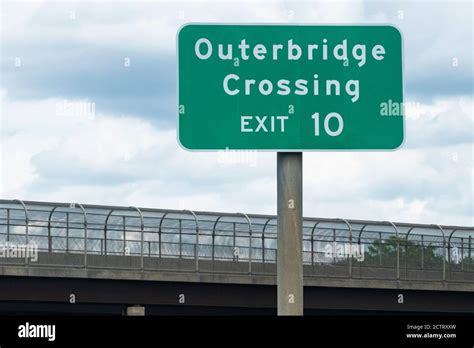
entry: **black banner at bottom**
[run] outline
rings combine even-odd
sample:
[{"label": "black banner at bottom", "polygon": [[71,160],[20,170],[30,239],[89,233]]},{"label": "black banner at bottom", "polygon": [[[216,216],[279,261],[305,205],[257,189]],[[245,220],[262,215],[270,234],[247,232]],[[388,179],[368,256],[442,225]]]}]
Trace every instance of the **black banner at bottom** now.
[{"label": "black banner at bottom", "polygon": [[451,346],[461,346],[472,347],[474,342],[474,316],[464,315],[453,316],[449,315],[340,315],[332,316],[279,317],[265,316],[209,316],[205,317],[191,316],[172,316],[168,317],[156,316],[133,317],[101,316],[29,316],[18,316],[0,317],[0,346],[4,348],[18,345],[97,344],[123,344],[134,346],[145,344],[216,344],[220,345],[239,344],[282,344],[290,346],[312,344],[358,344],[431,346],[441,344]]}]

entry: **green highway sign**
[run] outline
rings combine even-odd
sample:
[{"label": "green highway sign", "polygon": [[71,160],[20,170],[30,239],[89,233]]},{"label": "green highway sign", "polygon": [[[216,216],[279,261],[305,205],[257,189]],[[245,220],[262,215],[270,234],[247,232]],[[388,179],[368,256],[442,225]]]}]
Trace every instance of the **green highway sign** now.
[{"label": "green highway sign", "polygon": [[402,66],[402,41],[400,31],[389,25],[273,25],[187,24],[180,29],[178,35],[178,137],[182,146],[191,150],[207,150],[242,149],[286,151],[328,150],[388,150],[397,148],[403,143],[404,131]]}]

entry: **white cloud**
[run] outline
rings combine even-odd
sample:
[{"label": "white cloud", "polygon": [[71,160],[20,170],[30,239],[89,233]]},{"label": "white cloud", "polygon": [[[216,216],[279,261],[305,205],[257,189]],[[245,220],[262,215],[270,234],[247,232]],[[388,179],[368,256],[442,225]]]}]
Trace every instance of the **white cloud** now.
[{"label": "white cloud", "polygon": [[408,101],[406,104],[406,114],[408,121],[409,127],[407,127],[407,146],[412,147],[443,146],[447,144],[460,144],[472,143],[474,131],[474,99],[470,96],[466,97],[437,98],[431,103],[422,103],[414,101]]},{"label": "white cloud", "polygon": [[[364,19],[362,1],[332,2],[330,7],[327,2],[249,1],[219,1],[143,2],[137,3],[129,2],[111,3],[96,2],[80,2],[10,3],[2,7],[7,14],[1,26],[7,34],[3,37],[4,45],[17,47],[30,46],[30,42],[41,42],[45,45],[58,47],[63,46],[68,47],[75,43],[81,47],[121,48],[125,51],[147,51],[174,54],[176,33],[181,25],[192,22],[239,23],[340,23],[360,22]],[[55,52],[56,56],[62,52]]]}]

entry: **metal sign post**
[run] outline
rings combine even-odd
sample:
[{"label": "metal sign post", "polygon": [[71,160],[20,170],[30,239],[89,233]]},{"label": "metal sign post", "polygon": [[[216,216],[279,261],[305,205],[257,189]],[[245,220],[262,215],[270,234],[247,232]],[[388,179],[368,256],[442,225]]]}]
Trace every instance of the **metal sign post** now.
[{"label": "metal sign post", "polygon": [[278,315],[303,315],[303,280],[302,245],[302,152],[277,152],[277,232],[278,236],[277,261]]}]

